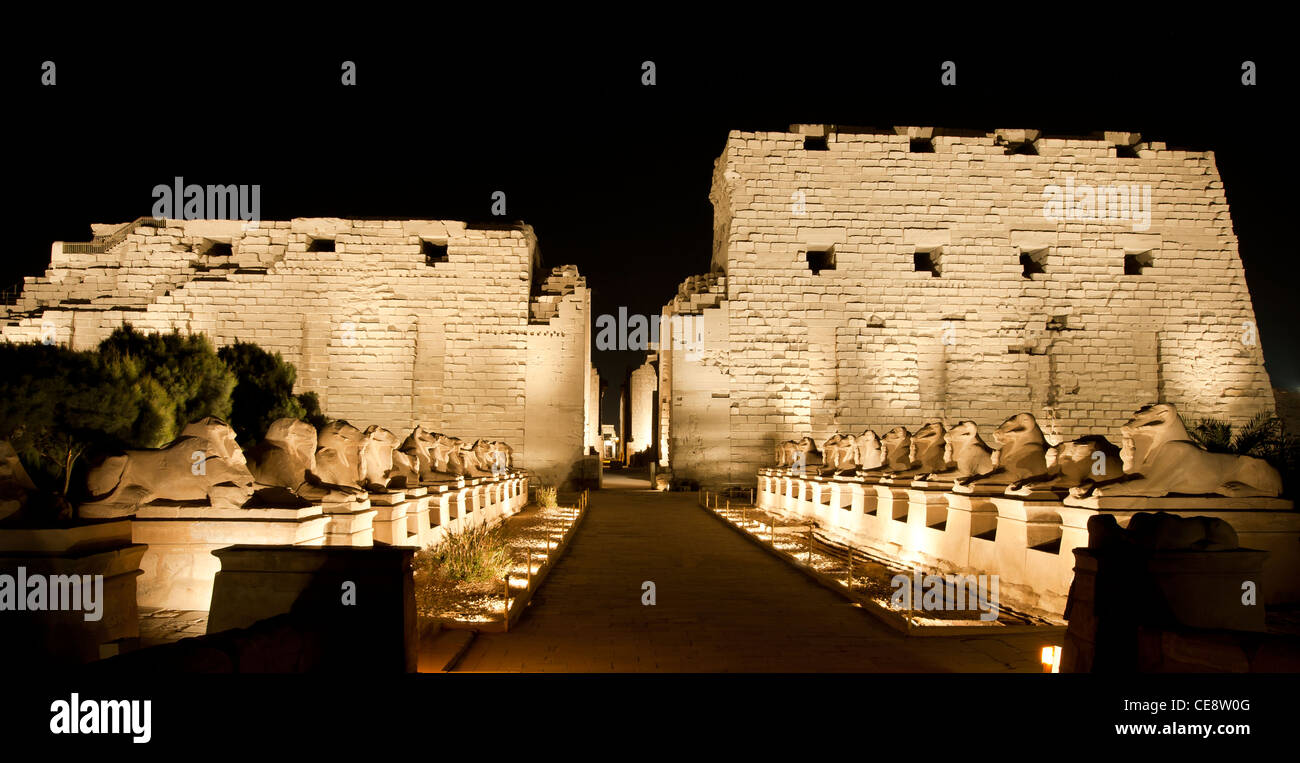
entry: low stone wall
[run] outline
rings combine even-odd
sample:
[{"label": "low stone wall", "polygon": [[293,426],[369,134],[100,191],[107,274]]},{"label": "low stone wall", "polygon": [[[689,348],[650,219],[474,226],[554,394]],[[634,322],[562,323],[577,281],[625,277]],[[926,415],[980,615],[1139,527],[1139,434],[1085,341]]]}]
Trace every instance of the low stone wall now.
[{"label": "low stone wall", "polygon": [[435,546],[450,534],[483,522],[494,523],[521,510],[527,502],[528,478],[522,471],[508,475],[462,479],[385,493],[363,494],[353,501],[314,504],[303,508],[216,508],[206,505],[155,503],[142,507],[131,518],[131,541],[147,546],[140,563],[142,573],[137,583],[139,606],[186,610],[209,610],[215,577],[221,565],[212,552],[233,545],[369,547],[377,544],[419,548]]},{"label": "low stone wall", "polygon": [[756,504],[762,509],[813,521],[830,537],[911,566],[942,573],[998,574],[1002,603],[1032,613],[1062,616],[1074,575],[1074,549],[1088,546],[1087,521],[1093,515],[1113,514],[1124,527],[1135,513],[1163,511],[1184,516],[1208,516],[1224,519],[1236,529],[1241,547],[1269,551],[1260,588],[1264,603],[1300,601],[1300,515],[1289,500],[1264,498],[1184,497],[1148,498],[1064,498],[1046,491],[1027,498],[992,492],[966,494],[951,492],[951,484],[933,484],[908,479],[891,483],[887,477],[841,477],[797,476],[782,469],[762,469],[758,471]]}]

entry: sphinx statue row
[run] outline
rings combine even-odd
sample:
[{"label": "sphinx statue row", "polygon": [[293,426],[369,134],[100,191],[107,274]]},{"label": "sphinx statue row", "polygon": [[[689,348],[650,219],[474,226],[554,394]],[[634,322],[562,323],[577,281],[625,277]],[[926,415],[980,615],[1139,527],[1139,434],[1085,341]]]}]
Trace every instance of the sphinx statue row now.
[{"label": "sphinx statue row", "polygon": [[125,510],[154,501],[208,501],[214,507],[291,506],[349,500],[363,493],[380,493],[458,479],[510,474],[513,469],[513,450],[507,443],[480,439],[472,443],[417,427],[402,441],[390,431],[374,425],[362,430],[343,420],[331,421],[318,430],[307,422],[286,418],[273,422],[264,438],[245,452],[237,445],[234,431],[226,422],[211,417],[189,424],[177,439],[160,449],[132,451],[109,457],[89,470],[86,483],[91,499],[81,507],[116,507]]},{"label": "sphinx statue row", "polygon": [[940,420],[927,420],[915,434],[898,425],[881,437],[869,429],[860,435],[836,434],[827,439],[819,451],[810,437],[780,443],[776,450],[777,468],[817,475],[858,475],[950,483],[954,492],[997,491],[1023,496],[1038,490],[1063,490],[1076,497],[1109,496],[1221,495],[1231,497],[1277,497],[1283,488],[1279,472],[1262,458],[1211,452],[1192,441],[1173,404],[1162,403],[1143,406],[1121,428],[1122,448],[1101,435],[1089,435],[1051,446],[1031,413],[1019,413],[1004,420],[992,433],[998,449],[986,445],[973,421],[965,420],[948,429]]}]

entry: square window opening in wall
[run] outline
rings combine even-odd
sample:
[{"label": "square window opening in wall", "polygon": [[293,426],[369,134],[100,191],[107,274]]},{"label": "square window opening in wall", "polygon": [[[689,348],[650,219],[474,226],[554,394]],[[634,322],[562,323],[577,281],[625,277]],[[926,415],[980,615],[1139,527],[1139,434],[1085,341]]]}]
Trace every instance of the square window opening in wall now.
[{"label": "square window opening in wall", "polygon": [[827,137],[823,136],[805,136],[804,141],[804,150],[813,151],[825,151],[829,150],[828,141]]},{"label": "square window opening in wall", "polygon": [[206,239],[203,242],[200,253],[205,256],[216,257],[228,257],[233,255],[233,247],[231,242]]},{"label": "square window opening in wall", "polygon": [[327,238],[309,237],[307,251],[310,252],[332,252],[336,251],[335,243],[335,239],[331,238]]},{"label": "square window opening in wall", "polygon": [[835,270],[835,257],[833,247],[815,248],[810,247],[806,252],[805,258],[810,269],[813,274],[817,275],[823,270]]},{"label": "square window opening in wall", "polygon": [[1132,145],[1117,144],[1115,147],[1117,157],[1122,158],[1135,159],[1140,158],[1136,147]]},{"label": "square window opening in wall", "polygon": [[1153,266],[1153,256],[1151,251],[1129,254],[1124,255],[1124,275],[1138,276],[1143,274],[1145,269]]},{"label": "square window opening in wall", "polygon": [[421,249],[425,259],[426,265],[432,266],[441,263],[448,262],[448,244],[444,241],[438,241],[427,239],[421,239]]},{"label": "square window opening in wall", "polygon": [[1035,275],[1041,275],[1046,273],[1046,263],[1048,252],[1048,248],[1040,248],[1038,249],[1022,249],[1019,256],[1023,277],[1028,279]]},{"label": "square window opening in wall", "polygon": [[941,274],[941,248],[936,247],[928,249],[917,249],[913,255],[914,272],[927,272],[933,277],[939,277]]},{"label": "square window opening in wall", "polygon": [[909,153],[936,153],[932,138],[913,138],[909,140]]},{"label": "square window opening in wall", "polygon": [[1038,155],[1036,144],[1032,141],[1024,141],[1019,143],[1009,144],[1006,149],[1006,154],[1011,155]]}]

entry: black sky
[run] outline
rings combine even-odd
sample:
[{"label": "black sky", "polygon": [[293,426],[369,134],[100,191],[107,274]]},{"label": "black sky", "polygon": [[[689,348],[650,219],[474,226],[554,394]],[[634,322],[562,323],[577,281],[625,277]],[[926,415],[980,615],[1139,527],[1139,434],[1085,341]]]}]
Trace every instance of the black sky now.
[{"label": "black sky", "polygon": [[[509,216],[534,225],[547,266],[575,262],[594,290],[593,313],[657,313],[684,278],[709,269],[712,213],[708,198],[712,167],[730,129],[781,129],[798,122],[874,125],[913,124],[976,128],[1035,127],[1058,134],[1132,129],[1173,146],[1216,150],[1274,386],[1300,386],[1300,350],[1292,328],[1300,316],[1295,293],[1294,194],[1287,183],[1299,175],[1284,116],[1296,70],[1286,51],[1245,41],[1115,53],[1106,47],[1082,54],[1029,55],[1021,45],[914,45],[903,39],[830,54],[770,45],[713,45],[693,53],[673,40],[572,47],[527,35],[519,45],[481,45],[476,38],[412,47],[339,43],[241,47],[237,55],[205,55],[195,45],[161,58],[157,50],[109,51],[35,40],[5,53],[11,141],[9,228],[0,270],[0,285],[43,271],[53,240],[86,240],[91,222],[119,222],[150,213],[153,186],[181,175],[188,182],[261,184],[263,219],[321,216],[489,220],[492,191],[506,191]],[[641,353],[599,353],[594,361],[610,386],[603,419],[613,423],[618,387]],[[958,62],[958,87],[939,86],[939,64],[946,58]],[[1248,58],[1260,67],[1257,87],[1241,87],[1239,66]],[[338,85],[342,60],[358,62],[358,87]],[[57,63],[57,87],[39,86],[40,62]],[[643,60],[656,61],[657,85],[640,84]]]}]

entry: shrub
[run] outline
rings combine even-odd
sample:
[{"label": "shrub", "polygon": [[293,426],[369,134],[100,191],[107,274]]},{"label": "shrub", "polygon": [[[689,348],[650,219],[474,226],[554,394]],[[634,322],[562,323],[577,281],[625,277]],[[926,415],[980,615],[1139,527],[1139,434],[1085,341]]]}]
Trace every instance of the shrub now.
[{"label": "shrub", "polygon": [[1296,486],[1300,484],[1300,437],[1287,431],[1285,423],[1273,414],[1260,413],[1236,430],[1235,435],[1230,424],[1216,419],[1201,419],[1189,432],[1189,437],[1209,451],[1253,456],[1264,459],[1278,470],[1282,476],[1285,495],[1293,495]]},{"label": "shrub", "polygon": [[558,489],[554,486],[538,486],[536,493],[536,500],[539,506],[544,509],[552,509],[557,507]]},{"label": "shrub", "polygon": [[450,535],[434,552],[433,559],[447,579],[477,583],[501,579],[507,571],[510,561],[510,553],[505,530],[501,525],[489,529],[485,524]]}]

